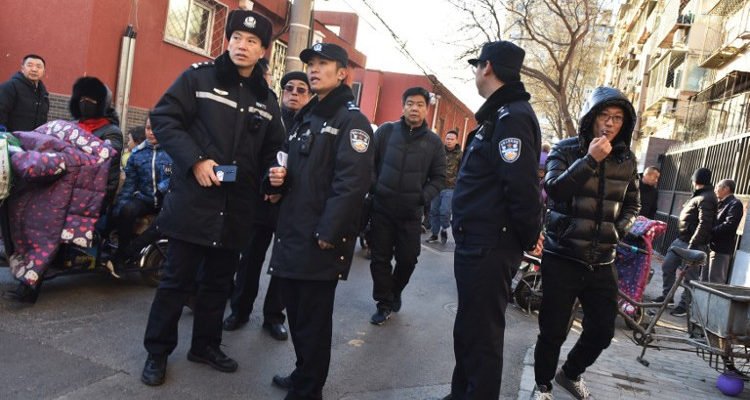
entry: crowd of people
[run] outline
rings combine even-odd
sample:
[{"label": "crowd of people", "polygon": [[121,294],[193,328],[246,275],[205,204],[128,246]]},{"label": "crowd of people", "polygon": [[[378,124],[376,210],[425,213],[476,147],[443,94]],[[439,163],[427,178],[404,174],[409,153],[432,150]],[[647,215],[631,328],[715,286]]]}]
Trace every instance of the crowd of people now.
[{"label": "crowd of people", "polygon": [[[272,90],[265,55],[272,38],[272,22],[254,11],[236,10],[229,14],[226,30],[228,49],[212,62],[196,63],[179,76],[155,105],[144,124],[130,130],[130,145],[125,147],[109,89],[96,77],[80,77],[73,86],[69,110],[78,126],[115,149],[106,178],[102,211],[108,218],[101,228],[118,230],[118,247],[112,258],[116,266],[131,263],[141,247],[162,235],[169,241],[162,277],[153,299],[144,336],[147,358],[140,378],[145,385],[158,386],[166,380],[167,360],[177,346],[177,328],[184,304],[191,302],[194,313],[189,360],[233,373],[239,364],[221,350],[222,332],[239,329],[249,321],[267,251],[273,244],[267,272],[271,276],[263,307],[263,328],[276,340],[292,340],[297,361],[290,371],[272,377],[273,384],[287,391],[286,399],[321,399],[330,364],[335,292],[339,281],[347,279],[363,214],[367,213],[375,311],[369,322],[381,326],[402,309],[402,296],[417,265],[426,206],[430,235],[426,243],[447,243],[449,228],[455,241],[454,270],[459,305],[453,330],[455,362],[448,399],[498,399],[502,382],[504,330],[511,281],[525,251],[541,253],[544,290],[535,355],[535,399],[552,399],[552,381],[580,400],[591,396],[582,376],[612,341],[617,307],[617,280],[614,271],[615,249],[639,214],[654,220],[657,214],[659,169],[649,166],[639,178],[631,140],[637,117],[631,101],[615,88],[597,87],[582,108],[578,136],[562,140],[551,149],[542,143],[540,126],[520,76],[526,52],[508,41],[487,42],[471,61],[478,94],[487,100],[476,113],[477,128],[467,134],[465,150],[458,144],[459,131],[447,130],[444,141],[427,126],[430,93],[420,86],[407,89],[402,96],[403,117],[372,130],[370,121],[358,110],[348,80],[348,53],[335,43],[318,43],[298,54],[307,71],[289,71],[281,80],[281,102]],[[743,207],[734,196],[735,182],[724,178],[714,188],[710,169],[698,168],[693,175],[694,196],[683,205],[677,239],[669,246],[711,252],[701,279],[725,283]],[[49,97],[42,81],[46,61],[36,54],[23,57],[21,71],[0,87],[0,125],[10,131],[30,131],[47,122]],[[582,334],[559,370],[558,362],[573,304],[578,299],[585,315]],[[669,251],[663,265],[665,297],[673,283],[679,260]],[[156,221],[140,235],[133,234],[139,217],[156,214]],[[9,298],[26,301],[35,288],[22,282]],[[687,292],[671,313],[683,316],[691,298]],[[227,301],[232,311],[224,318]],[[698,271],[686,279],[700,279]]]}]

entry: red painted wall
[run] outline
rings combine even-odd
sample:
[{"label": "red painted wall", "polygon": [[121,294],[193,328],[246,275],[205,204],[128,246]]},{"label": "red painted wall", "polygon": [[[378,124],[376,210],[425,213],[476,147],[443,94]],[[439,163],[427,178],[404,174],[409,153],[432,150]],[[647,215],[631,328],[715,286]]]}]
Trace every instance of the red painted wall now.
[{"label": "red painted wall", "polygon": [[[4,81],[19,69],[22,57],[30,52],[40,54],[47,62],[47,75],[43,80],[51,93],[69,94],[73,83],[79,77],[85,75],[98,77],[115,93],[119,65],[121,38],[130,22],[137,30],[135,58],[129,106],[151,108],[177,76],[194,62],[205,61],[209,58],[163,41],[169,0],[153,0],[133,2],[118,0],[50,0],[44,1],[3,1],[2,8],[3,21],[0,25],[0,81]],[[266,16],[274,22],[274,34],[282,31],[289,4],[287,0],[260,0],[255,2],[254,10]],[[348,49],[354,67],[363,67],[367,58],[352,45],[337,37],[317,21],[315,29],[321,30],[329,40]],[[221,0],[230,10],[238,8],[238,0]],[[284,33],[280,36],[284,40],[288,34]]]},{"label": "red painted wall", "polygon": [[[427,117],[427,122],[442,138],[448,130],[456,128],[459,132],[459,141],[463,140],[465,124],[469,131],[476,125],[473,116],[473,112],[461,102],[448,90],[440,84],[434,84],[433,81],[440,82],[435,78],[431,79],[426,76],[406,74],[373,70],[367,70],[362,73],[355,75],[355,81],[362,82],[362,96],[360,102],[360,107],[363,113],[374,123],[378,125],[399,119],[403,114],[402,95],[405,90],[411,87],[420,86],[441,96],[438,106],[438,116],[434,128],[432,123],[436,105],[431,105]],[[468,117],[468,125],[464,122]],[[439,120],[443,120],[442,127]]]},{"label": "red painted wall", "polygon": [[85,71],[88,54],[86,45],[91,31],[91,22],[94,9],[94,0],[50,0],[45,2],[37,1],[32,2],[22,1],[2,1],[2,11],[3,21],[0,25],[0,80],[4,81],[20,69],[23,56],[29,53],[37,53],[45,59],[47,68],[45,84],[51,93],[69,93],[75,78],[81,75]]}]

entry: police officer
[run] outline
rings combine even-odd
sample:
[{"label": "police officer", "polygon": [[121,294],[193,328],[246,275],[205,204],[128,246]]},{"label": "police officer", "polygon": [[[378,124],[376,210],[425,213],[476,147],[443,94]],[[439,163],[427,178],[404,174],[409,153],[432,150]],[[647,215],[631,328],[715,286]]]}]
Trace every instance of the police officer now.
[{"label": "police officer", "polygon": [[460,168],[452,202],[453,214],[452,228],[456,243],[454,270],[458,292],[458,309],[454,329],[454,350],[456,363],[452,378],[451,393],[444,399],[498,399],[501,384],[506,305],[509,300],[511,280],[522,258],[523,251],[534,247],[541,228],[541,205],[537,171],[541,142],[540,128],[535,114],[528,101],[530,97],[520,80],[520,72],[525,54],[523,49],[507,41],[488,42],[483,46],[479,58],[468,60],[475,69],[475,81],[479,94],[487,99],[476,114],[478,128],[470,133],[469,144]]},{"label": "police officer", "polygon": [[284,132],[276,99],[256,64],[266,50],[271,39],[272,25],[266,18],[252,11],[237,10],[230,13],[226,30],[228,50],[213,62],[194,64],[177,79],[160,100],[150,115],[155,135],[160,143],[173,159],[173,174],[156,227],[170,239],[162,280],[156,292],[146,328],[144,343],[149,354],[141,378],[146,385],[160,385],[165,379],[167,357],[177,345],[177,328],[183,304],[197,286],[192,341],[188,357],[190,361],[207,364],[221,372],[235,372],[238,364],[220,350],[223,313],[239,258],[239,249],[250,240],[246,222],[252,220],[263,174],[272,164],[284,139]]},{"label": "police officer", "polygon": [[301,52],[300,59],[307,64],[307,72],[311,88],[316,95],[295,116],[294,125],[285,145],[288,161],[287,167],[274,167],[269,172],[269,189],[282,189],[281,207],[269,273],[279,278],[284,306],[287,310],[290,330],[297,358],[295,370],[288,376],[274,376],[272,383],[288,391],[286,399],[321,399],[330,363],[333,305],[338,280],[346,280],[351,264],[365,195],[370,185],[373,167],[372,134],[369,121],[352,102],[354,98],[350,87],[346,85],[348,56],[344,49],[334,44],[320,43]]}]

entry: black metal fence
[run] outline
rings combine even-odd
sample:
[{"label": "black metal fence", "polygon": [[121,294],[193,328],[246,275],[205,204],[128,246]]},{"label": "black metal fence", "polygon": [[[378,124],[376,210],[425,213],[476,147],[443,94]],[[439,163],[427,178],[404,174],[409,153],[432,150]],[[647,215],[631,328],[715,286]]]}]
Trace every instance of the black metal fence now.
[{"label": "black metal fence", "polygon": [[[714,184],[723,179],[733,179],[736,183],[735,196],[741,200],[745,207],[745,217],[750,197],[750,132],[717,141],[713,139],[671,148],[663,158],[661,165],[661,175],[659,183],[659,192],[658,209],[656,219],[666,222],[668,226],[666,233],[656,242],[654,248],[663,255],[668,249],[669,245],[677,236],[678,219],[683,204],[693,196],[691,177],[696,168],[705,167],[711,169]],[[741,235],[744,227],[744,217],[740,224],[738,234]]]}]

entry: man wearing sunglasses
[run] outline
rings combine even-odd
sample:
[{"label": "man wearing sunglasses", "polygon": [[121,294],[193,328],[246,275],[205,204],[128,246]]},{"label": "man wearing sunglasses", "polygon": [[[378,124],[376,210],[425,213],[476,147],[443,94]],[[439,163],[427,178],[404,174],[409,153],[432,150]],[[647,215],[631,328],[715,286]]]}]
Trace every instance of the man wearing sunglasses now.
[{"label": "man wearing sunglasses", "polygon": [[282,105],[281,109],[283,122],[288,133],[292,128],[294,115],[303,107],[307,104],[310,99],[310,88],[307,76],[303,71],[292,71],[282,76],[281,85],[283,89],[282,98]]}]

